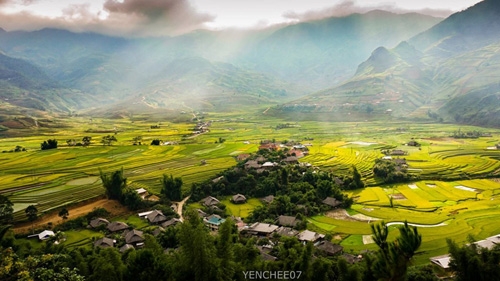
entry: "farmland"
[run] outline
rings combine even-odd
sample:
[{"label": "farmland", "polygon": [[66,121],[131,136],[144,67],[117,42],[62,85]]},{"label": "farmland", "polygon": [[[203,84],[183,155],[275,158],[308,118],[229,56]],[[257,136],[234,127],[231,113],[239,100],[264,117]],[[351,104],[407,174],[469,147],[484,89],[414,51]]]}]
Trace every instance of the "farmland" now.
[{"label": "farmland", "polygon": [[[445,253],[447,249],[445,238],[451,238],[460,243],[466,241],[468,234],[480,239],[500,232],[494,218],[500,214],[500,184],[496,179],[500,177],[500,151],[485,149],[500,142],[500,130],[461,126],[461,130],[479,130],[492,135],[475,139],[454,139],[449,136],[458,129],[455,125],[427,123],[412,123],[395,120],[375,122],[292,122],[256,112],[252,114],[232,113],[197,113],[198,118],[212,121],[208,133],[192,134],[195,123],[187,118],[183,121],[172,122],[156,116],[139,116],[116,119],[69,117],[56,119],[53,127],[2,131],[0,143],[0,162],[0,193],[7,196],[14,203],[15,221],[25,220],[24,208],[34,203],[40,212],[47,212],[104,194],[98,171],[108,172],[123,168],[128,184],[134,188],[144,188],[154,194],[159,194],[161,186],[160,179],[163,174],[170,174],[183,179],[183,191],[187,194],[192,183],[203,181],[236,164],[234,155],[256,152],[262,139],[293,140],[309,143],[309,154],[299,160],[341,176],[355,165],[362,175],[367,188],[347,192],[356,202],[348,212],[353,216],[358,214],[390,222],[408,222],[433,227],[418,227],[423,236],[423,244],[417,256],[418,262],[425,262],[429,256]],[[342,236],[341,244],[352,250],[375,249],[374,244],[363,244],[363,236],[371,234],[367,221],[345,220],[319,215],[309,218],[309,229]],[[372,174],[374,160],[383,156],[380,150],[399,149],[407,151],[406,159],[409,172],[419,178],[414,182],[386,185]],[[235,205],[225,202],[230,213],[244,217],[261,202],[251,198],[245,205]],[[40,151],[40,142],[56,137],[60,146],[56,149]],[[87,147],[66,145],[69,139],[81,140],[85,136],[91,136],[93,143]],[[101,137],[112,134],[119,140],[109,146],[100,144]],[[149,146],[153,139],[175,142],[175,145]],[[413,138],[422,145],[414,148],[404,144]],[[27,151],[11,152],[17,145],[24,147]],[[141,136],[141,144],[134,145],[134,138]],[[277,126],[287,123],[291,126]]]}]

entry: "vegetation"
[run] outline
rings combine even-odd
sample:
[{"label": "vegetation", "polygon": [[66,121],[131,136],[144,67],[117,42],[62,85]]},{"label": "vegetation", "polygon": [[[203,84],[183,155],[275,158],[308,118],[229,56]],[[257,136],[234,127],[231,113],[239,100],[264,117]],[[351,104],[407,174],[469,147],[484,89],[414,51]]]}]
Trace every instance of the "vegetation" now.
[{"label": "vegetation", "polygon": [[56,149],[58,144],[57,140],[55,139],[50,139],[46,141],[45,140],[42,144],[41,142],[41,150]]},{"label": "vegetation", "polygon": [[497,280],[500,275],[500,247],[496,246],[490,250],[486,248],[480,248],[475,244],[465,245],[460,247],[449,238],[447,241],[452,259],[450,263],[450,267],[456,277],[455,281],[476,280],[480,281],[493,280]]},{"label": "vegetation", "polygon": [[182,196],[182,179],[177,177],[175,179],[172,175],[168,176],[164,174],[162,179],[161,182],[163,186],[161,193],[166,196],[169,200],[176,201],[180,201]]},{"label": "vegetation", "polygon": [[6,197],[0,194],[0,224],[3,225],[12,222],[13,218],[13,203]]}]

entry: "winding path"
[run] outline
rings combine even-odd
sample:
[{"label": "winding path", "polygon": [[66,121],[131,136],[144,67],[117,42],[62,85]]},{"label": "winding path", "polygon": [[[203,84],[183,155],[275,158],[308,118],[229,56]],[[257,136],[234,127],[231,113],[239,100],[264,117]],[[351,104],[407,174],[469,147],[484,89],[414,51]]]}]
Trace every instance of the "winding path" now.
[{"label": "winding path", "polygon": [[181,201],[180,202],[176,202],[177,206],[176,210],[178,215],[179,215],[180,219],[183,222],[184,221],[182,213],[183,209],[183,206],[186,201],[191,197],[189,196],[188,196]]}]

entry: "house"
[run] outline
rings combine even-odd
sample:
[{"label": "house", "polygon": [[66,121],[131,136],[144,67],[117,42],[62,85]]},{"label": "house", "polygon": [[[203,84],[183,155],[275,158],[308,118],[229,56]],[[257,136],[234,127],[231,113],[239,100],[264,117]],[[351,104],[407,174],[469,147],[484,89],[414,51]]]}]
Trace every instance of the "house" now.
[{"label": "house", "polygon": [[155,228],[152,233],[155,237],[159,235],[160,234],[166,230],[163,227],[159,226],[160,227]]},{"label": "house", "polygon": [[225,178],[223,177],[225,176],[220,176],[212,180],[213,183],[216,183]]},{"label": "house", "polygon": [[151,213],[146,216],[146,217],[150,224],[151,223],[158,224],[167,220],[167,218],[161,211],[157,210],[153,210]]},{"label": "house", "polygon": [[53,231],[49,230],[45,230],[39,233],[40,234],[35,234],[27,236],[27,238],[37,237],[40,241],[46,240],[53,236],[55,236],[55,233]]},{"label": "house", "polygon": [[316,244],[316,248],[323,252],[327,255],[332,256],[337,255],[342,253],[343,249],[343,247],[339,245],[331,243],[330,241],[321,241],[317,246]]},{"label": "house", "polygon": [[414,140],[412,140],[408,142],[407,145],[410,146],[418,147],[421,146],[420,143],[419,143]]},{"label": "house", "polygon": [[298,163],[298,158],[295,156],[289,156],[283,160],[286,164],[298,164],[299,162]]},{"label": "house", "polygon": [[147,197],[146,198],[145,200],[153,202],[156,202],[160,200],[161,199],[157,196],[153,194]]},{"label": "house", "polygon": [[302,151],[298,149],[293,149],[288,152],[288,155],[298,157],[296,158],[300,158],[304,157],[304,155],[303,151]]},{"label": "house", "polygon": [[96,218],[92,220],[91,220],[89,224],[91,228],[96,228],[102,225],[108,225],[110,222],[107,220],[103,218]]},{"label": "house", "polygon": [[278,166],[278,164],[274,162],[268,162],[270,161],[266,162],[262,165],[262,168],[267,169],[271,169],[277,166]]},{"label": "house", "polygon": [[392,160],[392,157],[390,156],[386,156],[382,157],[382,160]]},{"label": "house", "polygon": [[318,241],[319,240],[323,239],[325,235],[314,232],[307,230],[303,230],[305,231],[300,232],[297,237],[299,240],[300,241],[305,242],[309,241],[314,243]]},{"label": "house", "polygon": [[99,239],[94,242],[94,247],[99,247],[103,248],[114,247],[114,244],[116,241],[110,238],[104,237]]},{"label": "house", "polygon": [[486,248],[484,249],[492,250],[496,245],[493,241],[489,240],[485,239],[487,240],[482,240],[474,242],[474,244],[481,248]]},{"label": "house", "polygon": [[496,236],[492,236],[485,239],[488,240],[496,244],[500,244],[500,235],[494,235]]},{"label": "house", "polygon": [[233,196],[232,197],[231,201],[236,204],[241,204],[245,203],[247,199],[246,198],[244,195],[240,194],[237,194]]},{"label": "house", "polygon": [[278,146],[274,143],[264,143],[266,144],[261,144],[258,149],[261,150],[267,150],[274,151],[278,150]]},{"label": "house", "polygon": [[107,229],[111,232],[115,232],[124,230],[129,228],[129,226],[125,223],[116,221],[108,224]]},{"label": "house", "polygon": [[219,228],[220,224],[224,223],[225,221],[225,219],[224,219],[219,216],[215,214],[214,214],[204,218],[204,223],[213,231],[217,231]]},{"label": "house", "polygon": [[328,197],[322,201],[322,203],[327,205],[333,208],[335,208],[341,205],[342,203],[342,202],[332,197]]},{"label": "house", "polygon": [[300,232],[289,227],[280,226],[275,232],[277,234],[281,236],[294,237]]},{"label": "house", "polygon": [[402,156],[407,155],[407,152],[402,150],[392,150],[390,153],[390,155],[397,156]]},{"label": "house", "polygon": [[270,196],[267,196],[261,199],[263,202],[269,204],[273,202],[274,198],[274,196],[272,195],[268,195]]},{"label": "house", "polygon": [[245,160],[249,158],[251,156],[248,154],[239,154],[236,158],[236,160],[240,162]]},{"label": "house", "polygon": [[362,261],[362,255],[356,255],[358,256],[351,254],[345,253],[341,256],[349,263],[352,264],[357,263],[361,261]]},{"label": "house", "polygon": [[201,209],[197,209],[198,215],[202,218],[206,217],[207,215],[207,213],[206,213],[202,210]]},{"label": "house", "polygon": [[278,217],[277,224],[281,226],[285,226],[294,227],[299,223],[301,222],[301,221],[292,216],[286,216],[282,215]]},{"label": "house", "polygon": [[138,216],[144,219],[147,219],[147,216],[153,212],[154,211],[148,211],[144,212],[138,213]]},{"label": "house", "polygon": [[120,253],[123,253],[129,249],[135,249],[133,245],[129,244],[127,244],[123,245],[123,246],[119,248]]},{"label": "house", "polygon": [[209,196],[205,198],[201,201],[203,201],[203,205],[207,206],[208,207],[214,206],[220,203],[221,202],[217,199],[211,196]]},{"label": "house", "polygon": [[276,261],[277,259],[278,258],[271,255],[270,254],[270,253],[272,249],[262,246],[257,246],[258,249],[260,253],[262,258],[267,261]]},{"label": "house", "polygon": [[255,235],[268,236],[279,228],[279,227],[280,226],[257,222],[247,227],[242,230],[252,235]]},{"label": "house", "polygon": [[262,155],[258,156],[255,160],[256,161],[259,163],[263,163],[267,161],[267,159],[263,156]]},{"label": "house", "polygon": [[333,180],[336,185],[341,186],[344,184],[344,181],[338,177],[334,177]]},{"label": "house", "polygon": [[138,246],[142,246],[144,239],[143,232],[135,229],[134,229],[123,232],[123,235],[127,244],[132,244]]},{"label": "house", "polygon": [[143,200],[149,195],[148,191],[143,188],[139,188],[141,189],[137,189],[135,190],[138,194]]},{"label": "house", "polygon": [[180,219],[176,218],[173,218],[161,224],[162,227],[165,228],[172,226],[176,226],[175,225],[182,222]]},{"label": "house", "polygon": [[261,168],[261,165],[257,162],[259,161],[254,160],[250,160],[245,163],[245,169],[248,169],[246,170],[253,168],[253,169],[257,169]]},{"label": "house", "polygon": [[445,254],[447,255],[444,255],[433,257],[430,258],[430,261],[435,264],[439,266],[444,269],[448,269],[450,266],[451,257],[449,254]]}]

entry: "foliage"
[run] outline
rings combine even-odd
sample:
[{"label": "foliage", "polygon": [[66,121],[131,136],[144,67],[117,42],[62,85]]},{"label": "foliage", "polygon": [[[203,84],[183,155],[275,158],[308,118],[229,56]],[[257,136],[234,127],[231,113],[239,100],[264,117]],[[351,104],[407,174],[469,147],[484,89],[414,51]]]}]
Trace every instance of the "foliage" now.
[{"label": "foliage", "polygon": [[376,176],[383,179],[384,183],[394,183],[411,181],[416,179],[414,176],[410,175],[404,165],[398,165],[394,160],[388,160],[376,159],[373,167],[373,171]]},{"label": "foliage", "polygon": [[11,222],[13,218],[13,203],[5,196],[0,194],[0,224],[6,224]]},{"label": "foliage", "polygon": [[25,210],[25,212],[27,216],[29,221],[33,221],[37,219],[38,217],[38,209],[33,205],[29,205]]},{"label": "foliage", "polygon": [[161,140],[159,139],[153,139],[151,143],[151,145],[156,145],[157,146],[161,144]]},{"label": "foliage", "polygon": [[68,210],[65,208],[63,208],[63,210],[62,208],[58,214],[58,216],[64,219],[65,221],[68,218],[69,214]]},{"label": "foliage", "polygon": [[182,178],[178,177],[174,178],[172,175],[168,176],[164,173],[162,180],[161,178],[162,188],[161,193],[166,196],[169,200],[176,201],[180,201],[182,196]]},{"label": "foliage", "polygon": [[113,142],[117,142],[117,140],[115,136],[113,135],[106,135],[108,136],[103,136],[101,140],[101,143],[104,145],[108,145],[109,147],[112,143]]},{"label": "foliage", "polygon": [[120,200],[122,198],[123,192],[127,185],[127,179],[123,175],[123,167],[122,169],[115,171],[110,174],[106,174],[100,169],[100,176],[108,198],[112,199],[116,199]]},{"label": "foliage", "polygon": [[497,280],[500,275],[500,246],[496,245],[493,249],[481,248],[473,243],[460,247],[457,246],[454,242],[449,239],[447,239],[449,250],[451,257],[450,267],[456,277],[456,281],[474,280],[478,281]]},{"label": "foliage", "polygon": [[90,136],[84,136],[82,139],[82,145],[85,146],[89,146],[91,143],[92,137]]},{"label": "foliage", "polygon": [[58,143],[56,139],[51,139],[44,141],[41,145],[41,150],[56,149]]},{"label": "foliage", "polygon": [[373,270],[374,274],[379,280],[402,281],[406,280],[407,271],[409,266],[416,251],[421,246],[422,237],[418,232],[416,227],[409,226],[406,221],[399,229],[400,236],[393,242],[387,242],[388,232],[388,226],[383,222],[379,225],[371,225],[373,235],[373,239],[379,248],[379,249],[375,256],[375,260],[373,264]]}]

